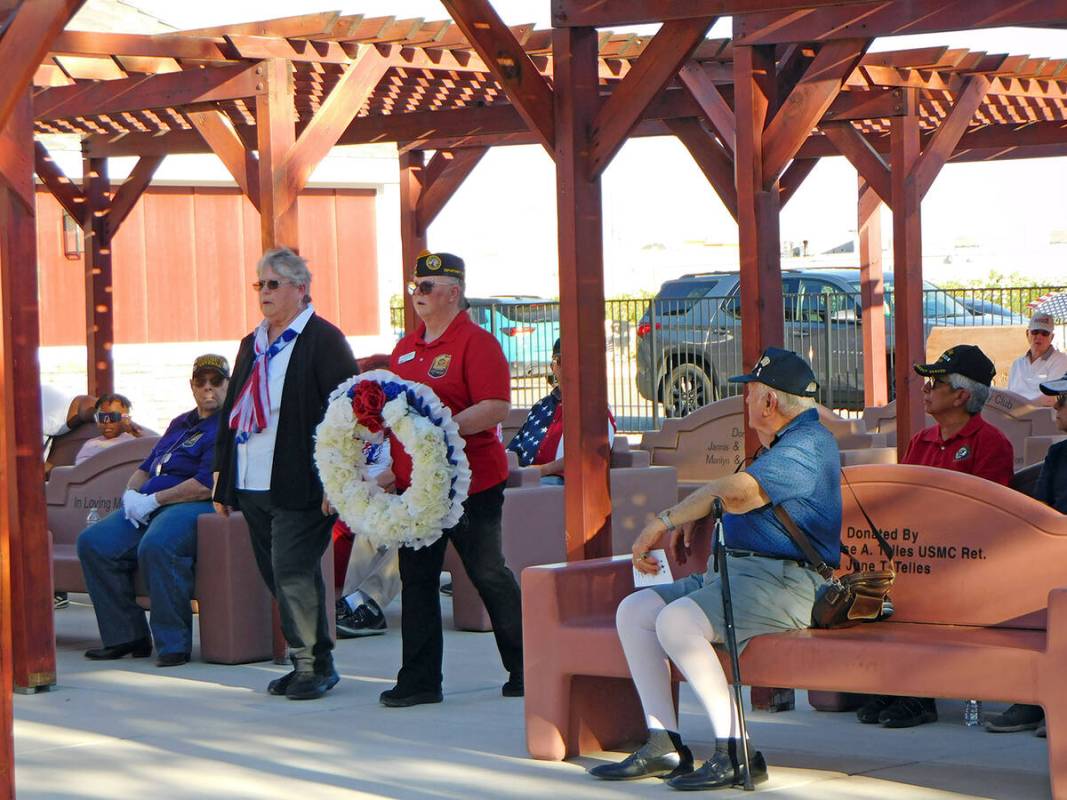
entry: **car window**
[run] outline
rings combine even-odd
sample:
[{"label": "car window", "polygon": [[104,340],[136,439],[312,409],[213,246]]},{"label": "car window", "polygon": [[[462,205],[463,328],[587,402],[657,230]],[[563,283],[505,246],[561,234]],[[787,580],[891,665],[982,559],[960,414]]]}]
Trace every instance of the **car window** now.
[{"label": "car window", "polygon": [[[800,292],[799,278],[784,278],[782,282],[782,288],[784,308],[784,317],[786,321],[796,321],[796,307]],[[722,303],[721,307],[724,312],[738,319],[741,317],[741,289],[739,281],[733,291]]]},{"label": "car window", "polygon": [[683,281],[677,281],[669,283],[663,285],[656,299],[656,314],[662,316],[674,316],[686,314],[698,303],[704,298],[718,296],[716,292],[718,288],[724,281],[714,279],[710,280],[702,278],[697,282]]},{"label": "car window", "polygon": [[852,294],[842,291],[840,287],[825,280],[807,278],[802,281],[802,294],[800,306],[800,317],[802,321],[815,322],[824,322],[828,319],[836,321],[855,320],[857,316],[857,303]]},{"label": "car window", "polygon": [[530,304],[504,304],[496,306],[500,314],[510,322],[530,324],[539,324],[559,322],[559,308],[558,303],[532,303]]}]

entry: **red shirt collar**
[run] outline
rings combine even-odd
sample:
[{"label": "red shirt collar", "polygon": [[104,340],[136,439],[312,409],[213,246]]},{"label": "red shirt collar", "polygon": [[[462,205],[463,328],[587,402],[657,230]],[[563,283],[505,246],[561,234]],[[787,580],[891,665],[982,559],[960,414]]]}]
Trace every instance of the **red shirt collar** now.
[{"label": "red shirt collar", "polygon": [[937,444],[941,444],[953,441],[957,439],[971,437],[975,435],[980,428],[984,426],[985,422],[980,413],[976,413],[971,418],[956,434],[946,440],[942,439],[939,426],[935,424],[922,431],[920,435],[921,440],[931,443]]},{"label": "red shirt collar", "polygon": [[472,323],[466,310],[461,310],[453,319],[442,334],[430,343],[425,342],[426,326],[425,322],[421,322],[416,332],[416,344],[426,347],[432,347],[450,340],[455,334],[459,327],[465,324]]}]

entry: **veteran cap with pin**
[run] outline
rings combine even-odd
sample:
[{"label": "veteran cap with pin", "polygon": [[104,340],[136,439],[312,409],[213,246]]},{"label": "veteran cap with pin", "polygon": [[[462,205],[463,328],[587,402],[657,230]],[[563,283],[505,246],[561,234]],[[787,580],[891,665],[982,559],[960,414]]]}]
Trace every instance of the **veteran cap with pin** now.
[{"label": "veteran cap with pin", "polygon": [[463,259],[455,255],[443,252],[437,253],[424,252],[418,257],[415,267],[415,277],[447,276],[463,280],[465,276],[465,267]]},{"label": "veteran cap with pin", "polygon": [[815,397],[819,385],[810,366],[801,356],[792,351],[768,346],[750,373],[729,378],[730,382],[739,383],[758,382],[787,393],[804,397]]}]

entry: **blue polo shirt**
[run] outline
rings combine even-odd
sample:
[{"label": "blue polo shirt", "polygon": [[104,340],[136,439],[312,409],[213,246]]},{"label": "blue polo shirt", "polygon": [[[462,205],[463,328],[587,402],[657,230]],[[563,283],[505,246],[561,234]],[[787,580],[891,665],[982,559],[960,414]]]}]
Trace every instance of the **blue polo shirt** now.
[{"label": "blue polo shirt", "polygon": [[842,519],[839,449],[833,436],[821,423],[816,409],[809,409],[793,419],[777,433],[771,444],[745,471],[759,483],[773,504],[740,515],[728,514],[724,516],[725,539],[728,548],[748,550],[770,556],[801,560],[807,560],[774,514],[772,505],[782,505],[800,529],[808,534],[815,549],[830,566],[837,567],[840,562],[840,534]]},{"label": "blue polo shirt", "polygon": [[138,468],[149,474],[149,478],[138,491],[144,494],[151,494],[177,485],[193,477],[210,490],[213,483],[212,469],[219,414],[217,412],[202,420],[195,409],[174,418],[152,452]]}]

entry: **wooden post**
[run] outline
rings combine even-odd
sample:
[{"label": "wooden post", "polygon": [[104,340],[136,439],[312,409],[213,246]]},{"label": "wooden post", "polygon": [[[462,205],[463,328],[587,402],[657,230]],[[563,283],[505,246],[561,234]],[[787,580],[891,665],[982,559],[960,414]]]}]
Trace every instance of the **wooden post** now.
[{"label": "wooden post", "polygon": [[610,458],[605,420],[607,406],[603,260],[601,191],[600,179],[593,176],[589,134],[598,109],[598,31],[592,28],[554,29],[553,44],[558,235],[563,384],[567,393],[568,413],[565,418],[565,524],[568,561],[611,555],[611,505],[609,475]]},{"label": "wooden post", "polygon": [[[13,679],[16,691],[31,692],[54,685],[56,672],[52,596],[51,552],[45,511],[40,386],[38,359],[39,333],[35,207],[26,200],[33,197],[33,120],[30,96],[26,93],[11,114],[0,146],[15,153],[5,153],[5,183],[0,220],[0,256],[11,279],[8,304],[3,310],[11,380],[8,390],[13,397],[13,420],[16,468],[6,482],[16,484],[15,516],[10,519],[11,552],[12,632],[14,650]],[[17,164],[18,174],[12,174],[12,166]]]},{"label": "wooden post", "polygon": [[[764,135],[766,122],[776,106],[775,66],[774,47],[735,47],[734,54],[735,114],[736,132],[735,155],[735,176],[737,192],[742,325],[742,366],[745,371],[751,369],[765,348],[774,345],[781,346],[784,340],[784,318],[780,271],[779,190],[776,182],[766,183],[763,167]],[[758,440],[746,421],[746,451],[752,454],[758,447]]]},{"label": "wooden post", "polygon": [[258,139],[261,237],[263,251],[282,246],[299,251],[297,205],[297,195],[290,184],[287,157],[295,142],[294,105],[294,81],[290,62],[284,59],[274,58],[262,62],[256,69],[266,86],[265,93],[256,96],[256,127]]},{"label": "wooden post", "polygon": [[425,153],[420,150],[412,150],[399,154],[400,182],[399,189],[401,209],[401,243],[402,261],[400,274],[404,316],[404,328],[406,333],[414,332],[418,323],[414,310],[406,291],[406,285],[414,270],[415,263],[420,253],[427,249],[427,237],[425,228],[420,224],[418,209],[423,190],[423,183],[425,171]]},{"label": "wooden post", "polygon": [[858,179],[858,227],[864,363],[864,403],[866,407],[882,406],[888,402],[886,336],[881,231],[881,198],[861,175]]},{"label": "wooden post", "polygon": [[94,158],[84,154],[83,159],[83,188],[86,204],[83,230],[85,246],[84,258],[85,282],[87,364],[87,392],[97,396],[114,391],[114,373],[112,347],[114,339],[111,246],[111,232],[107,217],[111,201],[110,183],[106,158]]},{"label": "wooden post", "polygon": [[[12,567],[13,539],[18,539],[16,530],[18,517],[17,480],[3,480],[0,489],[0,797],[14,797],[15,786],[14,778],[13,721],[12,699],[14,654],[13,650]],[[15,282],[14,267],[4,253],[0,253],[0,357],[0,412],[7,421],[15,419],[13,367],[14,330],[12,293]],[[17,475],[18,467],[14,425],[0,425],[0,468],[5,476]],[[6,231],[7,211],[13,199],[9,190],[0,188],[0,230]],[[0,238],[0,248],[5,239]]]},{"label": "wooden post", "polygon": [[891,119],[891,189],[894,241],[894,300],[895,322],[894,330],[898,460],[902,459],[911,437],[923,428],[924,416],[921,399],[922,378],[913,371],[913,363],[925,362],[923,306],[921,225],[921,196],[914,169],[920,154],[919,119],[916,113]]}]

